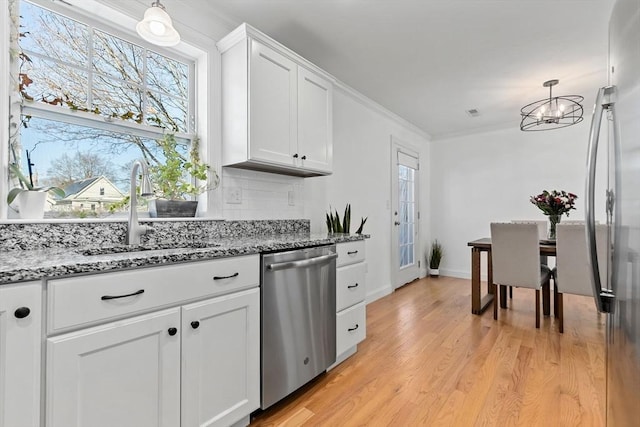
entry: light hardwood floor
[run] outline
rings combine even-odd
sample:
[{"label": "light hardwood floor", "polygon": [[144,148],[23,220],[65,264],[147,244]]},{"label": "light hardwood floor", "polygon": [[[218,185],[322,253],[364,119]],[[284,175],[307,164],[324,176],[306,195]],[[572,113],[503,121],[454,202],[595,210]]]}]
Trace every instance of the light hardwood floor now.
[{"label": "light hardwood floor", "polygon": [[481,317],[470,313],[470,280],[442,277],[416,281],[367,306],[367,339],[358,346],[358,352],[346,361],[271,408],[254,416],[251,426],[560,426],[604,426],[605,394],[604,315],[599,316],[590,298],[565,294],[565,333],[560,335],[554,317],[542,317],[540,330],[535,330],[534,291],[515,288],[508,309],[502,309],[498,321],[494,321],[490,308]]}]

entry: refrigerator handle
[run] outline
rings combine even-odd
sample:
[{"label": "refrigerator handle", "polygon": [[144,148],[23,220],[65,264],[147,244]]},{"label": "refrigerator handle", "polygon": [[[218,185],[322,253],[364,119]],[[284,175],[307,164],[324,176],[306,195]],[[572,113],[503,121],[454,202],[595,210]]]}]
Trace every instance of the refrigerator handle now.
[{"label": "refrigerator handle", "polygon": [[[588,257],[591,268],[591,280],[595,302],[597,307],[600,312],[610,312],[611,308],[611,292],[607,289],[603,290],[600,278],[597,250],[595,228],[595,205],[594,207],[595,193],[596,161],[597,157],[601,123],[604,110],[612,109],[614,103],[607,100],[614,97],[612,96],[615,91],[615,86],[608,86],[599,89],[597,95],[590,129],[587,160],[586,195],[586,236]],[[617,138],[617,134],[614,128],[614,138]],[[607,206],[607,215],[609,218],[609,206]],[[610,249],[606,252],[611,253]],[[606,95],[607,101],[604,100]]]}]

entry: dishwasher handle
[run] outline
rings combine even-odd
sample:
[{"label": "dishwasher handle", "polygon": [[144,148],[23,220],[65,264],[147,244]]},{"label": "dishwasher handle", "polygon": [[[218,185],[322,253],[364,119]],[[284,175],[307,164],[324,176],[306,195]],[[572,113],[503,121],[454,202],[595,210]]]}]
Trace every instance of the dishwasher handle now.
[{"label": "dishwasher handle", "polygon": [[266,266],[268,270],[275,271],[286,269],[295,268],[300,268],[307,267],[323,263],[334,259],[338,257],[338,253],[333,253],[321,256],[308,259],[293,261],[269,264]]}]

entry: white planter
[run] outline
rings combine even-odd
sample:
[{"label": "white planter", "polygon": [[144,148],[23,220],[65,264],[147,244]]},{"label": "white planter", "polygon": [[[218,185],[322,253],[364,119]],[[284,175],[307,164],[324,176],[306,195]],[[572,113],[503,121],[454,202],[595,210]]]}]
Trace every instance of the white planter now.
[{"label": "white planter", "polygon": [[21,219],[43,219],[45,206],[47,197],[47,192],[41,191],[23,191],[16,198],[18,212]]},{"label": "white planter", "polygon": [[433,269],[429,268],[429,275],[435,277],[439,276],[439,269]]}]

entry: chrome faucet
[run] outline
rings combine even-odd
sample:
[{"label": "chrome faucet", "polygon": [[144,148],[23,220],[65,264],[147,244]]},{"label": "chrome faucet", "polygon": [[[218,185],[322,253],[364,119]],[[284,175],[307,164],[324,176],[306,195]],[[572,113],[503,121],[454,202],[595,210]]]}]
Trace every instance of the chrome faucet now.
[{"label": "chrome faucet", "polygon": [[148,167],[145,161],[140,159],[134,161],[132,167],[131,176],[128,226],[126,240],[125,244],[140,244],[140,236],[152,230],[149,226],[139,224],[137,213],[137,201],[136,186],[138,169],[141,169],[140,195],[144,197],[149,196],[153,194],[152,186],[149,178]]}]

